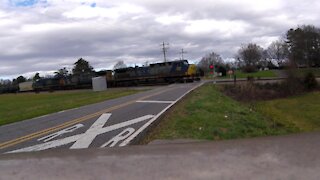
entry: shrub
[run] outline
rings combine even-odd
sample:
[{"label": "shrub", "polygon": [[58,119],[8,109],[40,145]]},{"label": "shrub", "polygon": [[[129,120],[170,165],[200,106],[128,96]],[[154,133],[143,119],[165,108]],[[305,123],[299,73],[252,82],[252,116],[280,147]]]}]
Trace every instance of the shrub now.
[{"label": "shrub", "polygon": [[247,76],[247,80],[250,82],[253,82],[254,81],[254,77],[252,76]]},{"label": "shrub", "polygon": [[282,87],[282,92],[287,94],[288,95],[295,95],[300,94],[304,92],[304,86],[302,81],[299,77],[290,75],[289,76],[281,85]]},{"label": "shrub", "polygon": [[246,66],[242,68],[242,71],[246,73],[250,73],[257,72],[257,68],[254,66]]},{"label": "shrub", "polygon": [[304,85],[307,90],[312,90],[316,88],[317,88],[318,84],[314,74],[311,72],[309,72],[309,74],[308,72],[304,78],[304,82],[303,80]]}]

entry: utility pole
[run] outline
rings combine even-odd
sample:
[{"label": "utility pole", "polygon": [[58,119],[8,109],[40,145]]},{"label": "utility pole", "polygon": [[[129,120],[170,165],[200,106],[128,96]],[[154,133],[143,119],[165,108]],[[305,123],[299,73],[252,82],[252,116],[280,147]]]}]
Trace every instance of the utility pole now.
[{"label": "utility pole", "polygon": [[185,49],[182,48],[180,53],[181,55],[181,56],[180,60],[184,60],[184,58],[183,54],[187,54],[187,52],[183,50]]},{"label": "utility pole", "polygon": [[166,43],[164,42],[160,45],[162,45],[162,49],[164,56],[164,62],[168,61],[167,60],[166,57],[166,53],[169,47],[165,47],[170,45],[168,44],[170,43]]}]

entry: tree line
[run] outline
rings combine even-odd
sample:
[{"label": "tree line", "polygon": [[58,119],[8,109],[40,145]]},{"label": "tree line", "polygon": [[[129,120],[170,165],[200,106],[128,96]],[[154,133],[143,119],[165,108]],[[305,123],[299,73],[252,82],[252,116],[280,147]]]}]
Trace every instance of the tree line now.
[{"label": "tree line", "polygon": [[273,42],[265,49],[258,45],[254,43],[250,43],[242,45],[235,56],[235,62],[231,63],[225,63],[219,55],[213,52],[203,57],[198,64],[198,67],[208,74],[209,68],[209,64],[214,64],[220,66],[226,67],[227,69],[234,68],[238,68],[245,72],[254,72],[260,69],[281,69],[287,67],[297,67],[301,68],[306,67],[320,67],[320,28],[316,27],[312,25],[303,25],[296,28],[291,28],[286,32],[285,36]]}]

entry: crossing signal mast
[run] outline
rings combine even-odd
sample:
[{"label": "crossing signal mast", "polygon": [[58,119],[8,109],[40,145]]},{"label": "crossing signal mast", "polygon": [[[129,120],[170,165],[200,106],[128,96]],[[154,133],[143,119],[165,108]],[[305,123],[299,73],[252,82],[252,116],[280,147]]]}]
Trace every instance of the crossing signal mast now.
[{"label": "crossing signal mast", "polygon": [[184,60],[184,56],[182,55],[187,54],[187,52],[183,50],[185,49],[182,48],[180,53],[178,54],[181,54],[180,60]]},{"label": "crossing signal mast", "polygon": [[162,45],[162,49],[164,57],[164,62],[167,62],[166,54],[168,49],[169,49],[168,45],[169,47],[169,43],[162,42],[164,43],[160,44]]},{"label": "crossing signal mast", "polygon": [[210,73],[212,76],[213,80],[213,84],[216,84],[215,75],[215,65],[213,64],[211,64],[209,65]]},{"label": "crossing signal mast", "polygon": [[212,64],[209,65],[210,72],[213,76],[214,73],[214,65]]}]

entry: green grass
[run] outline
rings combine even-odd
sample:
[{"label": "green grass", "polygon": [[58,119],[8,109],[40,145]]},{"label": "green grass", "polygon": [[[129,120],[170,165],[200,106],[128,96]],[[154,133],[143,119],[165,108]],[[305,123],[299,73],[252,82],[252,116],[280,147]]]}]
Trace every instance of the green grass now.
[{"label": "green grass", "polygon": [[111,89],[102,92],[84,91],[68,91],[49,93],[42,93],[38,94],[32,93],[8,94],[0,95],[0,125],[2,125],[24,120],[27,119],[43,115],[77,107],[102,101],[132,94],[139,92],[138,90],[122,89]]},{"label": "green grass", "polygon": [[[252,73],[245,73],[240,70],[237,70],[236,73],[237,78],[247,78],[249,76],[255,77],[256,78],[261,77],[259,78],[273,77],[277,77],[277,73],[274,72],[276,71],[270,70],[264,71],[260,71]],[[304,76],[309,72],[312,72],[315,76],[320,77],[320,68],[301,68],[299,69],[295,69],[294,71],[299,75],[303,77]],[[287,71],[285,70],[277,70],[280,71]]]},{"label": "green grass", "polygon": [[273,121],[254,111],[247,106],[243,105],[224,95],[213,85],[205,85],[193,92],[183,101],[178,104],[161,122],[143,141],[143,143],[147,143],[155,139],[178,139],[182,138],[201,139],[214,140],[239,138],[260,136],[284,134],[297,131],[297,129],[291,126],[287,126],[279,125],[275,126]]},{"label": "green grass", "polygon": [[[278,77],[278,74],[275,72],[277,71],[281,71],[285,72],[287,70],[272,70],[260,71],[252,73],[245,73],[240,70],[236,70],[236,77],[239,78],[246,78],[249,76],[256,78],[263,78],[274,77]],[[304,77],[308,72],[312,72],[316,77],[320,77],[320,68],[299,68],[301,69],[296,69],[293,71],[299,75],[299,76]],[[225,77],[217,77],[220,79],[229,79],[230,77],[230,75],[226,75]],[[207,75],[206,77],[205,75],[205,79],[212,79],[212,77],[211,75]],[[231,78],[233,78],[232,76]]]},{"label": "green grass", "polygon": [[237,69],[236,74],[235,72],[237,78],[247,78],[249,76],[257,78],[261,77],[259,78],[273,77],[277,77],[277,75],[272,70],[260,71],[252,73],[245,73],[238,70]]},{"label": "green grass", "polygon": [[[277,77],[277,75],[274,71],[270,70],[264,71],[260,71],[252,73],[244,73],[240,70],[237,70],[235,73],[237,78],[248,78],[246,77],[251,76],[257,78],[264,78],[273,77]],[[233,79],[233,76],[229,77],[231,76],[227,74],[226,76],[220,77],[216,77],[219,79],[231,79],[229,78]],[[211,74],[204,76],[204,79],[212,79],[212,75]]]},{"label": "green grass", "polygon": [[311,131],[320,130],[320,92],[309,93],[301,96],[286,98],[288,99],[280,99],[263,102],[259,102],[257,105],[257,110],[267,117],[268,117],[279,123],[283,124],[287,124],[292,123],[302,131]]},{"label": "green grass", "polygon": [[295,69],[295,72],[299,74],[298,75],[302,76],[302,77],[306,75],[307,73],[312,72],[316,77],[320,77],[320,68],[301,68],[299,69]]}]

